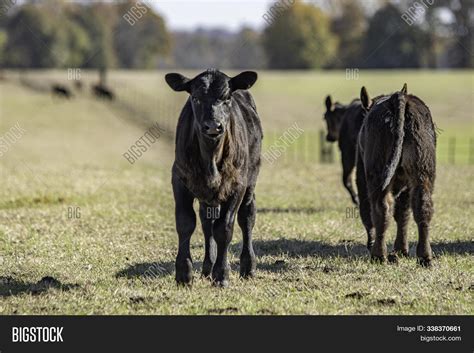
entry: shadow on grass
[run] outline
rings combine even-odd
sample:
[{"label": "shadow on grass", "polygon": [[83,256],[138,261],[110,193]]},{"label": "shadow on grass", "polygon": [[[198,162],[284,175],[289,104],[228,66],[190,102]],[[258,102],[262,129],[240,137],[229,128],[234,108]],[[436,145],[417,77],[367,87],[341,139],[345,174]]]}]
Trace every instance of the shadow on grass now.
[{"label": "shadow on grass", "polygon": [[126,278],[130,279],[135,278],[158,278],[165,277],[171,275],[174,271],[174,262],[169,261],[167,262],[151,262],[139,263],[131,265],[124,269],[116,273],[115,278]]},{"label": "shadow on grass", "polygon": [[20,281],[9,276],[7,277],[0,277],[0,297],[5,297],[14,296],[26,293],[26,294],[39,295],[47,291],[51,288],[66,291],[80,287],[76,284],[63,284],[59,281],[52,277],[44,277],[39,281],[35,283],[29,282]]},{"label": "shadow on grass", "polygon": [[[346,257],[351,258],[368,257],[369,253],[365,245],[350,240],[341,242],[336,244],[330,244],[319,241],[314,241],[294,239],[288,239],[280,238],[280,239],[260,241],[253,242],[257,256],[266,256],[264,255],[278,256],[282,255],[292,257],[306,257],[310,256],[317,257]],[[432,249],[435,255],[440,256],[444,254],[474,255],[474,242],[467,240],[465,241],[441,242],[435,242],[431,243]],[[237,254],[240,252],[241,244],[234,244],[230,250]],[[416,248],[416,242],[410,242],[410,249]],[[388,250],[392,250],[392,244],[388,244]]]},{"label": "shadow on grass", "polygon": [[321,208],[308,207],[300,208],[291,207],[287,208],[258,208],[257,213],[265,214],[268,213],[284,214],[287,213],[297,213],[312,214],[324,212],[327,209]]},{"label": "shadow on grass", "polygon": [[0,209],[14,209],[26,207],[40,207],[44,205],[51,205],[62,204],[65,202],[65,198],[60,196],[44,195],[45,196],[31,198],[29,197],[22,197],[10,200],[0,203]]},{"label": "shadow on grass", "polygon": [[[468,255],[474,255],[474,241],[470,240],[466,240],[464,241],[442,242],[437,242],[431,243],[432,251],[437,255],[449,254]],[[410,246],[416,246],[416,243],[414,243]]]},{"label": "shadow on grass", "polygon": [[276,240],[254,241],[254,246],[257,256],[262,256],[269,255],[274,256],[283,255],[291,257],[306,257],[310,256],[319,257],[333,257],[337,256],[344,257],[358,257],[367,256],[368,254],[367,248],[362,244],[355,243],[352,241],[347,241],[336,244],[330,244],[319,241],[314,241],[294,239],[287,239],[281,238]]},{"label": "shadow on grass", "polygon": [[[257,257],[268,256],[287,256],[292,258],[307,257],[321,257],[325,258],[336,257],[341,257],[351,259],[364,258],[369,259],[369,253],[365,245],[349,240],[334,244],[330,244],[319,241],[315,241],[279,238],[281,239],[258,241],[253,241],[254,247]],[[166,262],[149,262],[133,264],[116,273],[115,278],[126,278],[130,279],[135,278],[147,279],[160,278],[170,276],[174,273],[174,261]],[[433,252],[438,256],[445,254],[461,254],[472,255],[474,252],[474,242],[470,241],[456,241],[454,242],[444,242],[432,243]],[[267,262],[257,259],[257,268],[264,271],[277,273],[289,270],[291,266],[290,262],[282,260],[277,260],[273,262]],[[238,258],[240,254],[242,243],[231,244],[230,251]],[[202,262],[196,261],[192,264],[195,270],[200,271],[202,266]],[[230,264],[233,271],[239,271],[239,262],[237,261]],[[416,248],[416,242],[411,242],[410,249]],[[332,268],[325,267],[321,270],[330,272]],[[388,247],[389,251],[392,249],[391,243]]]}]

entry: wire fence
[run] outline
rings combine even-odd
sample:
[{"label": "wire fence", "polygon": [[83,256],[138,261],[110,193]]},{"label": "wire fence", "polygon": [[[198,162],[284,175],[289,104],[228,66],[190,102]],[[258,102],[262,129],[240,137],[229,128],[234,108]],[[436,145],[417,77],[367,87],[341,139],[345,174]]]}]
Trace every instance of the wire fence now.
[{"label": "wire fence", "polygon": [[[278,160],[288,162],[311,163],[340,163],[340,152],[337,143],[328,143],[325,138],[326,132],[323,130],[316,130],[312,131],[306,130],[296,139],[288,143],[282,139],[284,133],[275,131],[265,132],[262,155],[266,161],[272,163]],[[460,165],[474,165],[474,138],[470,137],[450,136],[439,136],[437,143],[437,162],[441,164]]]},{"label": "wire fence", "polygon": [[[330,143],[325,140],[326,130],[311,130],[295,128],[296,133],[288,133],[291,128],[285,131],[264,131],[263,149],[262,153],[263,159],[272,164],[276,161],[307,163],[340,163],[340,154],[337,143]],[[165,130],[168,137],[172,137],[176,128],[177,118],[182,107],[182,103],[177,100],[160,100],[153,97],[149,97],[141,91],[123,84],[117,86],[118,99],[109,106],[123,113],[136,124],[148,126],[156,122]],[[441,164],[458,165],[474,165],[474,137],[462,136],[450,136],[443,134],[438,136],[437,147],[437,162]],[[9,78],[15,78],[24,86],[36,91],[45,93],[49,91],[53,80],[41,80],[31,77],[25,72],[20,72]]]}]

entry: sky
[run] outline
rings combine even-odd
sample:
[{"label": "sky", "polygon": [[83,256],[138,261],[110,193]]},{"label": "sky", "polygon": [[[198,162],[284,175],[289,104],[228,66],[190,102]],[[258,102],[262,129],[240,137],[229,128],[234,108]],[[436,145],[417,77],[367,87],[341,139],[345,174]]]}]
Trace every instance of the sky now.
[{"label": "sky", "polygon": [[245,25],[255,28],[262,28],[265,23],[262,16],[264,15],[272,1],[264,0],[203,0],[189,0],[157,1],[149,0],[144,2],[149,4],[165,18],[167,26],[173,30],[188,29],[194,29],[200,26],[208,28],[217,27],[226,28],[232,30],[236,30]]}]

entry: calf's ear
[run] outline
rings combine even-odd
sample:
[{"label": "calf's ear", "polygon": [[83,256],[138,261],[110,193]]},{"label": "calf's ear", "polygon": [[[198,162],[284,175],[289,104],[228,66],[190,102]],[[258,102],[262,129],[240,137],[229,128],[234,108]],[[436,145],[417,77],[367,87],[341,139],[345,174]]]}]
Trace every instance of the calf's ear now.
[{"label": "calf's ear", "polygon": [[332,105],[333,105],[331,96],[329,94],[326,98],[325,103],[327,110],[327,111],[331,111],[332,109]]},{"label": "calf's ear", "polygon": [[229,84],[231,91],[233,91],[241,89],[245,90],[251,88],[257,80],[258,76],[256,72],[252,71],[245,71],[230,79]]},{"label": "calf's ear", "polygon": [[362,105],[366,110],[369,109],[372,103],[372,101],[365,87],[362,87],[360,95],[360,100],[361,98]]},{"label": "calf's ear", "polygon": [[401,91],[402,94],[406,95],[407,93],[407,84],[405,83]]},{"label": "calf's ear", "polygon": [[182,75],[178,73],[168,73],[165,77],[165,79],[168,85],[175,91],[185,91],[190,92],[190,84],[191,80]]}]

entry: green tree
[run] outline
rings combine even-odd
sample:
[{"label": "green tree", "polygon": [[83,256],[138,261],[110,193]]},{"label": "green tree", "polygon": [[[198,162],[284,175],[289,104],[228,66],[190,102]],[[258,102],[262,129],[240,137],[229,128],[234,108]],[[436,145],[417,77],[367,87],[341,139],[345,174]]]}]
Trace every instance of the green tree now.
[{"label": "green tree", "polygon": [[337,42],[330,30],[329,18],[318,8],[310,4],[303,3],[299,1],[295,1],[293,5],[274,15],[270,24],[265,28],[263,36],[263,43],[267,58],[269,67],[273,69],[301,69],[320,68],[328,64],[335,54]]},{"label": "green tree", "polygon": [[366,67],[377,68],[415,68],[427,66],[428,56],[428,45],[429,41],[426,33],[415,24],[410,25],[401,19],[402,14],[397,7],[391,4],[387,4],[376,12],[369,22],[369,27],[364,42],[364,53],[361,65]]},{"label": "green tree", "polygon": [[213,67],[218,68],[223,68],[230,67],[230,58],[232,51],[229,47],[233,40],[233,35],[226,31],[216,30],[207,30],[202,28],[192,32],[183,31],[173,32],[173,49],[172,53],[173,67],[180,68],[200,69]]},{"label": "green tree", "polygon": [[49,14],[43,11],[39,7],[32,5],[25,5],[9,19],[6,25],[7,37],[7,41],[5,45],[5,66],[9,67],[26,68],[37,68],[54,67],[59,64],[60,59],[57,54],[53,51],[54,35],[55,30],[54,26],[54,22]]},{"label": "green tree", "polygon": [[266,61],[265,54],[261,45],[261,37],[259,33],[249,28],[242,28],[236,36],[232,43],[229,56],[231,68],[238,69],[260,69],[266,67]]},{"label": "green tree", "polygon": [[7,42],[7,33],[5,30],[1,29],[0,30],[0,66],[3,67],[4,65],[5,53],[4,49]]},{"label": "green tree", "polygon": [[91,48],[91,44],[90,39],[86,30],[76,22],[72,20],[70,11],[62,11],[61,16],[57,19],[56,30],[53,36],[53,51],[58,54],[60,58],[59,67],[81,67],[86,60]]},{"label": "green tree", "polygon": [[142,12],[135,12],[142,16],[130,23],[123,17],[123,14],[130,12],[134,5],[134,2],[127,2],[119,6],[119,12],[122,16],[119,20],[115,29],[114,42],[118,62],[121,67],[150,69],[156,67],[160,55],[168,55],[170,48],[170,37],[162,17],[155,13],[149,8],[142,5]]},{"label": "green tree", "polygon": [[365,35],[367,19],[364,10],[359,2],[350,0],[342,2],[341,7],[341,15],[333,18],[331,25],[332,32],[338,37],[337,59],[332,66],[340,68],[357,67],[359,63],[362,52],[363,39]]},{"label": "green tree", "polygon": [[[432,5],[427,8],[427,12],[426,21],[428,24],[430,32],[438,38],[446,39],[445,49],[448,54],[449,62],[450,66],[455,67],[474,67],[474,0],[459,0],[455,1],[449,0],[437,0]],[[450,14],[453,20],[451,21],[441,21],[441,10]],[[437,54],[432,51],[432,56]]]},{"label": "green tree", "polygon": [[87,33],[89,40],[86,54],[81,66],[87,68],[93,68],[106,69],[116,66],[116,61],[115,52],[113,44],[113,29],[117,21],[117,16],[116,7],[106,3],[95,3],[91,5],[82,5],[80,10],[72,15],[72,19]]}]

